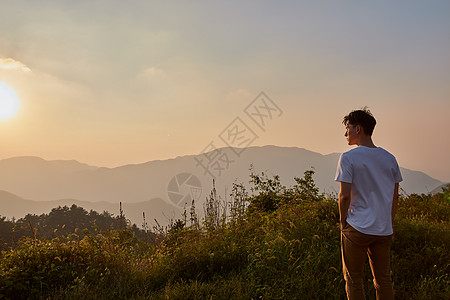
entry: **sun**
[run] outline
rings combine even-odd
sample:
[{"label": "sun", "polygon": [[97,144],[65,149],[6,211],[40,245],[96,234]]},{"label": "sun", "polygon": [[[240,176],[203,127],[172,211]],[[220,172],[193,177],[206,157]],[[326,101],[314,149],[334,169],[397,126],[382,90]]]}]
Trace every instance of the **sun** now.
[{"label": "sun", "polygon": [[4,82],[0,82],[0,121],[8,119],[14,117],[18,110],[20,105],[20,101],[15,91]]}]

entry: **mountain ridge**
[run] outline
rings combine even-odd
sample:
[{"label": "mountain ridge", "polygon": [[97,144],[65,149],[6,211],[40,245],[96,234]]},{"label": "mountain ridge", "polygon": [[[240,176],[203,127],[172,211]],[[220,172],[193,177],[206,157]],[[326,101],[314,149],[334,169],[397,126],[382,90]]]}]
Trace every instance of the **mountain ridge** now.
[{"label": "mountain ridge", "polygon": [[[22,218],[29,214],[39,215],[50,213],[53,208],[76,205],[83,208],[88,211],[93,210],[99,213],[106,211],[116,216],[119,216],[120,204],[106,201],[96,202],[85,201],[76,199],[63,199],[44,201],[38,201],[27,199],[6,191],[0,190],[0,207],[2,207],[0,217],[5,217],[9,219],[15,218],[16,219]],[[127,219],[138,226],[143,223],[143,211],[146,216],[146,220],[149,225],[156,225],[155,219],[161,224],[167,224],[172,219],[180,217],[182,212],[180,208],[174,206],[159,198],[156,198],[145,201],[136,203],[122,203],[122,208]],[[159,210],[152,209],[158,206]],[[13,200],[15,205],[10,205]]]},{"label": "mountain ridge", "polygon": [[[282,185],[289,186],[295,184],[294,178],[303,176],[304,171],[313,167],[315,171],[314,179],[321,192],[338,193],[339,186],[334,179],[339,153],[322,154],[302,148],[267,145],[244,148],[233,148],[227,147],[215,149],[214,151],[193,155],[178,156],[172,159],[148,161],[143,163],[122,165],[113,168],[92,166],[75,161],[47,161],[38,157],[19,157],[0,160],[0,190],[6,191],[22,198],[37,201],[54,201],[60,199],[77,199],[93,203],[100,202],[131,205],[160,198],[164,202],[146,210],[159,211],[172,208],[177,211],[183,208],[170,195],[169,183],[180,174],[190,174],[197,178],[199,183],[197,187],[187,187],[186,191],[197,189],[199,208],[212,187],[212,178],[210,174],[214,175],[217,192],[224,198],[228,195],[234,182],[241,182],[248,186],[251,165],[255,173],[265,172],[269,176],[280,175]],[[400,186],[408,193],[428,193],[443,183],[422,172],[401,168],[404,181]],[[198,161],[205,165],[215,155],[222,158],[222,169],[217,168],[212,163],[208,165],[209,169],[203,169]],[[145,212],[149,216],[157,213]],[[5,207],[0,212],[2,216]],[[11,205],[14,200],[10,200]]]}]

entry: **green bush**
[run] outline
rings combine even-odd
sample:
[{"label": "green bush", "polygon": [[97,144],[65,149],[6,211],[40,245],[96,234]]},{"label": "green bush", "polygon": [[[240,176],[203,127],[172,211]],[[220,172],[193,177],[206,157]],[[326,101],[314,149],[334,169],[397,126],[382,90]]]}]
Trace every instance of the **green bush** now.
[{"label": "green bush", "polygon": [[131,232],[127,231],[115,231],[105,235],[98,234],[94,235],[88,234],[81,240],[77,240],[76,235],[65,240],[57,239],[50,241],[42,241],[35,239],[26,238],[21,241],[17,249],[3,252],[0,267],[0,296],[12,298],[33,298],[51,293],[62,288],[70,289],[81,283],[95,283],[99,284],[112,278],[125,277],[135,272],[132,267],[137,265],[136,253],[139,249],[139,242],[135,240]]}]

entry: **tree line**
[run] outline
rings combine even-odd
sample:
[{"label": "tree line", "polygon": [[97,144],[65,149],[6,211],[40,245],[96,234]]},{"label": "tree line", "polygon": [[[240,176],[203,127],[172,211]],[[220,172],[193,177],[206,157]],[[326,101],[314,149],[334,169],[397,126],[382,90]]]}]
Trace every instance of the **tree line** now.
[{"label": "tree line", "polygon": [[147,230],[138,228],[136,224],[132,224],[126,218],[121,209],[119,215],[115,216],[111,213],[106,211],[99,213],[93,210],[88,211],[81,207],[74,204],[71,206],[59,206],[53,209],[47,214],[44,213],[40,215],[32,214],[28,214],[24,217],[16,220],[15,218],[8,219],[4,216],[0,216],[0,250],[15,248],[19,240],[25,237],[29,238],[38,239],[50,240],[55,238],[66,237],[71,234],[77,235],[81,239],[87,234],[95,232],[103,232],[111,230],[124,229],[132,230],[136,237],[149,241],[153,238],[153,234]]}]

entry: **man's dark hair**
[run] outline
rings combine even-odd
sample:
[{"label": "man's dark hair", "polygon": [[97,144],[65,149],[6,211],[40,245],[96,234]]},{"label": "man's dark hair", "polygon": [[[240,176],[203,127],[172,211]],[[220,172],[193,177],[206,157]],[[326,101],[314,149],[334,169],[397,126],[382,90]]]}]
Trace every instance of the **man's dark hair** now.
[{"label": "man's dark hair", "polygon": [[376,124],[376,121],[371,112],[366,107],[364,108],[359,110],[355,110],[350,113],[344,117],[343,124],[345,125],[349,124],[354,125],[360,125],[363,129],[365,134],[372,136],[373,131]]}]

